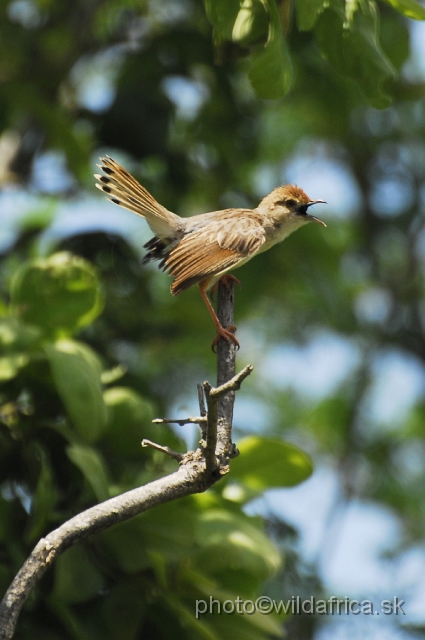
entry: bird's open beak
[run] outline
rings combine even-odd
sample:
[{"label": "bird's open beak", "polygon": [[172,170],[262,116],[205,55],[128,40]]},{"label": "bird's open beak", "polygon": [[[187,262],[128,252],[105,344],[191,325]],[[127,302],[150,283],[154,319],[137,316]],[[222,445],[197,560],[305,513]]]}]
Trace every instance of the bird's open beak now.
[{"label": "bird's open beak", "polygon": [[[326,227],[327,225],[321,220],[316,217],[309,214],[307,214],[307,218],[311,221],[314,221]],[[313,206],[311,205],[322,203],[326,204],[326,201],[320,200],[313,200],[315,201],[310,201],[307,206],[308,207]]]}]

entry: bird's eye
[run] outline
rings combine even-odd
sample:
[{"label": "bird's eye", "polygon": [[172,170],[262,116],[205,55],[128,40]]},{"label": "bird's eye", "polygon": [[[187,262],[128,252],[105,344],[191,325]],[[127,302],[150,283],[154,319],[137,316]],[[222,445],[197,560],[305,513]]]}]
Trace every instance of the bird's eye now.
[{"label": "bird's eye", "polygon": [[296,206],[297,202],[294,199],[290,198],[288,199],[281,200],[276,202],[276,205],[280,205],[285,206],[291,208],[295,206]]}]

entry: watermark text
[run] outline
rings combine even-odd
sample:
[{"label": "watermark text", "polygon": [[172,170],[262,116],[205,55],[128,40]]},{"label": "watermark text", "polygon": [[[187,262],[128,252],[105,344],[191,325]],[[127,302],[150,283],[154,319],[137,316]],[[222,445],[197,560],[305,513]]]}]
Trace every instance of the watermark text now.
[{"label": "watermark text", "polygon": [[358,600],[333,596],[326,599],[319,599],[313,596],[304,600],[299,596],[294,596],[287,600],[274,600],[264,595],[254,600],[245,600],[239,597],[233,600],[220,601],[210,596],[209,599],[195,600],[195,615],[197,619],[206,614],[215,615],[228,614],[253,615],[254,613],[269,614],[300,615],[304,614],[323,615],[406,615],[403,607],[406,603],[395,595],[392,599],[383,600],[376,604],[369,600]]}]

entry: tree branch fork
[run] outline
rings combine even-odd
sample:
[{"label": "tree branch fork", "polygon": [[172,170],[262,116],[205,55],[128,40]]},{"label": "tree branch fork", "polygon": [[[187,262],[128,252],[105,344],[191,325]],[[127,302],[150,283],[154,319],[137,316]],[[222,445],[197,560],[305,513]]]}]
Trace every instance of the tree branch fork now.
[{"label": "tree branch fork", "polygon": [[[105,501],[88,509],[72,518],[40,540],[12,582],[0,605],[0,640],[10,640],[13,636],[20,612],[31,591],[60,554],[69,547],[86,538],[154,507],[188,495],[205,491],[228,472],[230,459],[236,456],[238,452],[231,439],[233,408],[235,393],[254,368],[250,365],[245,366],[239,373],[235,375],[235,346],[220,338],[217,350],[217,386],[213,387],[208,381],[198,385],[200,416],[183,419],[155,419],[154,424],[199,424],[201,431],[201,439],[197,450],[180,453],[146,439],[142,441],[142,446],[153,448],[160,451],[179,462],[179,469],[169,475]],[[220,283],[218,295],[218,316],[223,326],[233,325],[233,283],[227,284]]]}]

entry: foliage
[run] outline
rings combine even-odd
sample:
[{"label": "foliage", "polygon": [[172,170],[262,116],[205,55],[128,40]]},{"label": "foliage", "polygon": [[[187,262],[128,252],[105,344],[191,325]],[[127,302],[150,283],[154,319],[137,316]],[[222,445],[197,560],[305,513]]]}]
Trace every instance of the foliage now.
[{"label": "foliage", "polygon": [[[82,258],[63,252],[22,264],[11,279],[10,306],[1,318],[0,337],[4,355],[0,362],[0,374],[4,384],[1,397],[3,490],[8,493],[0,503],[9,520],[18,526],[19,537],[14,527],[5,528],[1,539],[4,547],[15,545],[15,558],[10,558],[1,585],[5,588],[30,548],[45,531],[89,505],[153,479],[168,471],[170,466],[156,454],[141,448],[142,437],[155,437],[151,423],[154,409],[149,401],[127,386],[111,386],[103,391],[102,372],[113,382],[115,376],[102,371],[102,356],[72,335],[102,313],[100,282],[93,266]],[[221,599],[254,596],[262,582],[280,567],[280,554],[266,537],[258,520],[244,515],[241,500],[228,502],[219,488],[208,497],[197,496],[158,508],[100,535],[96,540],[69,550],[56,563],[52,585],[45,587],[49,607],[26,613],[21,637],[48,637],[58,627],[71,636],[89,637],[93,618],[100,620],[95,637],[131,638],[140,633],[166,638],[177,625],[182,636],[218,637],[213,615],[196,621],[193,607],[196,599],[205,599],[208,592]],[[272,486],[289,486],[305,479],[311,472],[310,459],[295,446],[260,438],[245,441],[246,459],[231,479],[262,490]],[[280,634],[277,620],[258,615],[247,619],[256,638],[269,633]],[[175,448],[183,449],[184,443],[166,428],[160,440]],[[265,475],[262,465],[253,463],[267,458],[273,450],[275,461]],[[243,618],[232,634],[238,638],[247,626]],[[48,622],[47,611],[53,614],[54,622]]]}]

